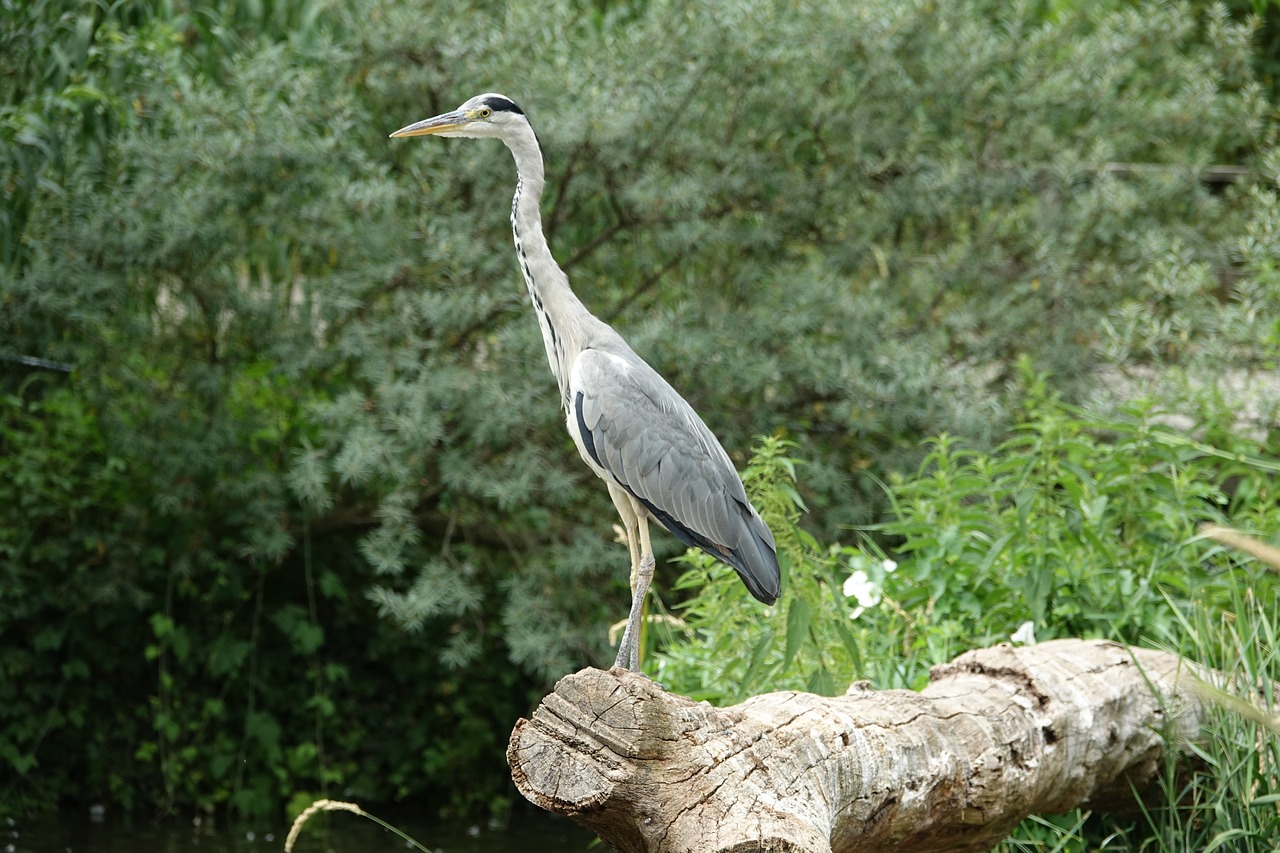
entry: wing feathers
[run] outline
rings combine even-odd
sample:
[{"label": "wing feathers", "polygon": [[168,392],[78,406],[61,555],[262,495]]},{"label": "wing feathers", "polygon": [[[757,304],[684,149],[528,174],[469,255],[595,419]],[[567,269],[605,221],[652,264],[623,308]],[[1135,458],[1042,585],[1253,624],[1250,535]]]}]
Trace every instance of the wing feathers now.
[{"label": "wing feathers", "polygon": [[576,427],[583,449],[603,472],[638,498],[659,522],[689,546],[700,547],[735,568],[754,597],[769,604],[776,600],[781,585],[773,537],[748,500],[735,468],[716,438],[688,404],[659,375],[633,353],[585,349],[575,361],[569,382],[574,408],[569,424]]}]

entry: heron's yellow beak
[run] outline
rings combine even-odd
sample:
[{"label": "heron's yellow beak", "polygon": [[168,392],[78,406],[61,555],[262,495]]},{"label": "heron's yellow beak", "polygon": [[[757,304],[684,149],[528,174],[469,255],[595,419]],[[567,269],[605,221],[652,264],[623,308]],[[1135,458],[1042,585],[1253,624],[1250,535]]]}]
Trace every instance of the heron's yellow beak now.
[{"label": "heron's yellow beak", "polygon": [[393,138],[406,137],[445,133],[463,128],[469,121],[468,117],[460,111],[454,111],[420,121],[400,129],[389,135]]}]

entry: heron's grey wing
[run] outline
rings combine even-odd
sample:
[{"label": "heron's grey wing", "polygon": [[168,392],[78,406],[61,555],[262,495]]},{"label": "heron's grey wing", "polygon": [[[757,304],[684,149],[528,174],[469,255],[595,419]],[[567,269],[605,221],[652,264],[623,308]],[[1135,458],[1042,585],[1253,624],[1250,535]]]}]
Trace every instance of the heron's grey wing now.
[{"label": "heron's grey wing", "polygon": [[606,475],[639,499],[660,523],[689,546],[699,547],[735,568],[753,595],[764,603],[774,603],[781,587],[774,538],[748,499],[735,467],[712,432],[684,399],[663,378],[628,349],[622,351],[588,348],[577,357],[570,377],[571,423],[575,425],[584,450]]}]

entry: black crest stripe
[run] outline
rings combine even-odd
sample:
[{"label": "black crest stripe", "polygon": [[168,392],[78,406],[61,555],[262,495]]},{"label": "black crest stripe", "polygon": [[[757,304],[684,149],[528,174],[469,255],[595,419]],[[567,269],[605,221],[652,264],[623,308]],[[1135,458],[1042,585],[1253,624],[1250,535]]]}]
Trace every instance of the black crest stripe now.
[{"label": "black crest stripe", "polygon": [[485,104],[495,111],[508,111],[523,115],[524,111],[516,104],[512,101],[504,97],[491,96],[484,100]]}]

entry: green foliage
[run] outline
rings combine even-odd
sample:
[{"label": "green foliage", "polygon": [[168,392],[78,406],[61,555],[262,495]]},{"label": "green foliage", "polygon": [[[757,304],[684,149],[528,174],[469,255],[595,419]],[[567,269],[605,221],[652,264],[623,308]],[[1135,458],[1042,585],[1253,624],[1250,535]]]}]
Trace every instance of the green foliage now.
[{"label": "green foliage", "polygon": [[[40,395],[28,384],[25,396],[7,395],[0,427],[0,708],[0,809],[12,814],[48,808],[52,801],[116,803],[127,809],[233,810],[245,816],[272,813],[299,790],[356,792],[366,800],[388,802],[434,790],[452,809],[487,809],[497,794],[488,768],[501,761],[506,732],[474,713],[478,696],[505,722],[523,710],[528,700],[514,671],[498,669],[465,684],[431,655],[409,655],[403,634],[378,619],[359,593],[367,581],[352,547],[302,529],[303,560],[275,562],[229,554],[216,542],[179,563],[157,548],[137,550],[137,527],[173,531],[140,493],[152,484],[122,459],[110,456],[100,420],[83,406],[77,388],[50,388]],[[449,631],[434,626],[413,637],[428,647],[449,643]],[[312,540],[331,557],[322,569],[310,559]],[[245,536],[233,523],[225,523],[220,537]],[[477,652],[492,659],[496,651],[489,645]]]},{"label": "green foliage", "polygon": [[[528,107],[548,152],[547,233],[580,294],[698,407],[743,466],[752,435],[769,435],[748,474],[782,544],[788,583],[775,615],[763,617],[724,568],[694,561],[658,572],[673,607],[710,579],[683,614],[698,645],[657,658],[663,675],[717,700],[777,682],[829,692],[853,671],[886,683],[916,683],[929,660],[1035,612],[1061,633],[1102,624],[1086,607],[1129,608],[1124,592],[1048,570],[1053,555],[1080,546],[1083,508],[1057,504],[1053,489],[1077,487],[1093,512],[1148,558],[1172,554],[1192,519],[1176,514],[1138,533],[1183,486],[1164,477],[1133,507],[1116,506],[1115,485],[1076,478],[1065,460],[1035,468],[1026,494],[992,505],[970,480],[1010,489],[1015,464],[984,460],[1018,415],[1023,356],[1072,404],[1163,380],[1172,362],[1197,382],[1205,370],[1269,371],[1280,359],[1280,235],[1271,116],[1246,24],[1181,5],[860,3],[544,4],[369,2],[69,3],[0,1],[0,467],[1,659],[0,812],[94,798],[140,809],[270,810],[299,794],[339,786],[372,801],[446,790],[460,809],[502,800],[504,734],[532,691],[582,664],[611,660],[606,628],[625,611],[625,550],[612,540],[610,505],[567,439],[509,246],[510,157],[494,142],[387,141],[388,131],[496,87]],[[951,486],[992,508],[997,540],[1024,508],[1051,511],[1066,528],[996,553],[1001,567],[1022,547],[1043,549],[987,623],[964,592],[932,593],[915,558],[893,573],[873,545],[822,547],[845,528],[879,522],[890,505],[878,484],[925,461],[967,474]],[[1098,431],[1049,415],[1001,451],[1057,453],[1089,472]],[[964,505],[904,480],[892,488],[905,525],[936,511],[966,523]],[[972,543],[924,543],[918,553],[974,582],[985,572]],[[1221,161],[1257,169],[1226,192],[1195,180],[1197,168]],[[32,385],[16,355],[73,364],[61,385]],[[856,570],[869,607],[851,621],[843,580]],[[1145,600],[1122,626],[1135,633],[1160,606]],[[1135,564],[1133,596],[1166,577]],[[885,658],[882,638],[896,634],[913,655]],[[736,633],[702,633],[723,606]],[[1227,493],[1221,481],[1195,481],[1185,495]],[[1104,541],[1089,555],[1099,565],[1121,549]],[[791,487],[791,457],[805,460],[802,486]]]},{"label": "green foliage", "polygon": [[848,687],[850,677],[899,679],[900,653],[885,653],[886,634],[875,636],[867,621],[850,620],[866,610],[846,590],[844,582],[851,573],[861,571],[867,582],[864,600],[870,608],[879,603],[878,590],[897,566],[868,542],[867,551],[837,544],[824,546],[797,524],[805,507],[796,488],[798,461],[787,455],[793,444],[774,437],[764,439],[743,475],[750,495],[775,535],[783,574],[782,592],[777,603],[766,610],[747,593],[730,568],[698,551],[690,551],[678,560],[688,567],[673,588],[689,597],[677,607],[678,621],[657,620],[648,633],[657,637],[655,652],[645,661],[650,675],[673,691],[725,706],[766,690],[799,690],[832,696]]},{"label": "green foliage", "polygon": [[[903,542],[897,552],[912,559],[894,582],[912,581],[896,598],[907,611],[927,612],[928,620],[917,625],[927,656],[937,663],[974,643],[996,642],[1024,620],[1036,622],[1039,636],[1104,636],[1132,643],[1163,633],[1172,617],[1169,605],[1220,608],[1230,590],[1187,575],[1187,547],[1199,524],[1258,511],[1258,490],[1268,494],[1267,478],[1277,470],[1261,450],[1244,439],[1220,436],[1227,444],[1222,449],[1189,439],[1185,433],[1160,425],[1158,409],[1134,408],[1132,421],[1084,418],[1066,411],[1033,382],[1024,426],[989,454],[961,446],[945,436],[937,440],[919,472],[911,479],[895,476],[891,485],[895,518],[877,529]],[[1011,594],[990,597],[992,586],[1007,588]]]},{"label": "green foliage", "polygon": [[[38,778],[45,789],[66,790],[80,783],[82,767],[49,758],[66,737],[73,738],[75,749],[61,754],[80,756],[104,785],[114,785],[127,802],[132,793],[112,771],[112,760],[119,749],[115,732],[146,724],[144,712],[112,701],[118,691],[144,687],[131,683],[132,672],[100,657],[100,636],[119,636],[130,628],[118,603],[136,602],[142,594],[127,571],[103,562],[104,554],[128,541],[127,518],[99,508],[116,505],[125,479],[125,462],[103,454],[104,444],[93,417],[78,398],[62,389],[52,389],[40,402],[27,402],[16,394],[1,398],[0,469],[0,635],[6,639],[0,646],[0,763],[6,770],[0,796],[8,799],[18,778]],[[61,602],[76,602],[74,612]]]},{"label": "green foliage", "polygon": [[165,82],[164,66],[176,61],[211,78],[221,74],[228,59],[251,44],[267,47],[288,37],[298,47],[309,48],[317,42],[322,2],[242,2],[238,0],[200,4],[198,11],[187,11],[179,5],[138,0],[89,4],[67,0],[3,0],[0,4],[0,164],[5,204],[0,210],[0,270],[20,270],[25,264],[27,247],[41,243],[41,225],[29,222],[41,198],[83,182],[95,183],[110,166],[118,134],[145,124],[155,84]]}]

